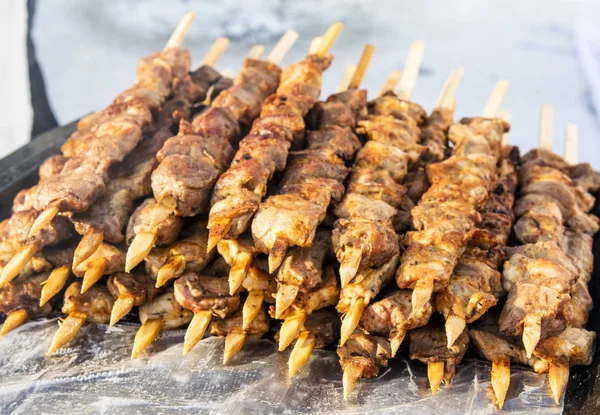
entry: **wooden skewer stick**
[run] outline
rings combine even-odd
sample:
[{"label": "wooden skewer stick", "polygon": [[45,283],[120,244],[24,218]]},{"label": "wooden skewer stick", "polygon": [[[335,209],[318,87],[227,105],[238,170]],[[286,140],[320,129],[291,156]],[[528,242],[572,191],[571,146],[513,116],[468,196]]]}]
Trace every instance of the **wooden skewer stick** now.
[{"label": "wooden skewer stick", "polygon": [[59,208],[55,206],[48,208],[41,213],[35,220],[32,225],[29,231],[28,236],[30,238],[34,236],[49,224],[59,212]]},{"label": "wooden skewer stick", "polygon": [[455,75],[455,70],[452,70],[446,79],[441,91],[437,98],[435,103],[434,108],[440,108],[441,106],[442,101],[447,93],[448,88],[451,82]]},{"label": "wooden skewer stick", "polygon": [[439,101],[439,106],[436,101],[436,107],[449,109],[453,110],[455,105],[455,94],[464,74],[464,67],[460,67],[452,72],[447,82],[441,95],[438,99]]},{"label": "wooden skewer stick", "polygon": [[383,96],[386,92],[393,91],[396,87],[401,78],[402,74],[400,71],[392,71],[388,76],[379,94],[379,96]]},{"label": "wooden skewer stick", "polygon": [[425,42],[420,40],[414,42],[411,46],[408,56],[397,91],[398,97],[404,100],[409,100],[414,89],[421,65],[425,47]]},{"label": "wooden skewer stick", "polygon": [[445,324],[445,328],[447,340],[447,347],[450,349],[458,338],[463,332],[466,326],[466,322],[465,318],[457,315],[452,312],[448,315]]},{"label": "wooden skewer stick", "polygon": [[577,125],[572,123],[568,123],[566,128],[565,145],[565,159],[568,163],[573,164],[578,164],[578,130]]},{"label": "wooden skewer stick", "polygon": [[551,151],[552,150],[553,128],[552,124],[553,120],[553,107],[549,104],[543,104],[540,115],[539,138],[539,144],[540,148]]},{"label": "wooden skewer stick", "polygon": [[7,315],[4,323],[0,329],[0,337],[1,337],[20,326],[28,319],[28,315],[27,311],[23,310],[17,310],[11,312]]},{"label": "wooden skewer stick", "polygon": [[229,39],[224,37],[216,39],[211,48],[207,54],[202,61],[202,65],[206,65],[209,66],[214,67],[217,62],[228,47],[229,45]]},{"label": "wooden skewer stick", "polygon": [[165,264],[158,270],[156,283],[154,287],[159,288],[166,284],[169,281],[176,278],[180,275],[185,271],[186,263],[182,255],[170,255]]},{"label": "wooden skewer stick", "polygon": [[115,301],[112,308],[111,313],[110,322],[110,326],[113,326],[130,312],[134,305],[135,301],[134,297],[130,295],[126,294],[121,294]]},{"label": "wooden skewer stick", "polygon": [[549,372],[549,383],[552,393],[554,399],[557,405],[559,405],[567,385],[569,378],[569,363],[563,359],[555,359],[550,363]]},{"label": "wooden skewer stick", "polygon": [[249,292],[246,300],[243,307],[242,313],[243,319],[243,323],[242,328],[246,330],[259,313],[261,309],[264,299],[265,295],[263,291],[258,290],[254,290]]},{"label": "wooden skewer stick", "polygon": [[76,267],[86,260],[95,253],[102,243],[104,239],[104,232],[95,230],[90,228],[85,234],[80,241],[74,252],[73,265],[74,269]]},{"label": "wooden skewer stick", "polygon": [[[185,15],[181,20],[169,39],[164,49],[165,50],[175,48],[180,46],[188,31],[195,17],[195,14],[190,12]],[[33,236],[50,223],[54,217],[58,214],[59,210],[58,206],[53,206],[46,209],[37,217],[32,226],[29,233],[29,237]],[[205,59],[204,64],[214,66],[210,62],[214,61],[215,63],[227,47],[228,41],[227,39],[221,39],[216,47],[217,41]]]},{"label": "wooden skewer stick", "polygon": [[71,269],[67,266],[62,266],[53,270],[48,277],[46,281],[42,283],[42,287],[40,299],[40,307],[45,305],[45,304],[62,290],[66,283],[70,274]]},{"label": "wooden skewer stick", "polygon": [[416,284],[413,291],[412,296],[412,312],[415,313],[423,309],[424,306],[430,301],[433,294],[433,282],[420,280]]},{"label": "wooden skewer stick", "polygon": [[268,61],[275,64],[279,64],[297,40],[299,36],[297,32],[292,30],[287,30],[284,34],[279,40],[270,53],[267,58],[267,62]]},{"label": "wooden skewer stick", "polygon": [[343,252],[343,258],[340,265],[339,271],[341,283],[341,288],[343,288],[351,282],[358,272],[360,263],[362,258],[362,249],[350,246],[346,246]]},{"label": "wooden skewer stick", "polygon": [[279,341],[278,350],[281,351],[285,350],[298,336],[303,328],[304,323],[307,317],[305,312],[301,310],[290,316],[285,319],[281,327],[279,334]]},{"label": "wooden skewer stick", "polygon": [[399,330],[393,329],[390,333],[390,337],[389,339],[391,351],[391,356],[393,359],[397,353],[404,339],[406,334],[406,330]]},{"label": "wooden skewer stick", "polygon": [[98,282],[103,275],[108,262],[105,258],[99,257],[93,259],[90,263],[87,269],[84,274],[81,289],[81,293],[83,294],[97,282]]},{"label": "wooden skewer stick", "polygon": [[[510,124],[511,120],[511,114],[505,111],[501,111],[500,116],[500,118]],[[502,141],[502,146],[504,146],[508,145],[509,141],[509,134],[508,132],[503,134]]]},{"label": "wooden skewer stick", "polygon": [[315,335],[307,331],[303,331],[298,338],[290,355],[288,363],[288,373],[289,377],[293,377],[297,372],[308,360],[316,343],[316,339]]},{"label": "wooden skewer stick", "polygon": [[496,403],[501,410],[504,404],[510,383],[510,360],[506,359],[499,359],[492,362],[491,381],[492,388],[496,399]]},{"label": "wooden skewer stick", "polygon": [[162,329],[163,323],[162,319],[150,319],[144,322],[136,334],[132,351],[131,358],[132,359],[139,357],[144,350],[151,344],[152,344]]},{"label": "wooden skewer stick", "polygon": [[527,357],[531,358],[534,350],[541,337],[541,317],[538,315],[532,313],[528,313],[524,319],[523,334],[522,338],[523,342],[526,352]]},{"label": "wooden skewer stick", "polygon": [[351,304],[348,313],[344,317],[342,321],[341,327],[340,346],[343,346],[351,336],[355,329],[357,327],[363,312],[366,307],[365,301],[361,296],[360,298],[354,299]]},{"label": "wooden skewer stick", "polygon": [[374,46],[370,44],[366,44],[364,48],[361,57],[348,86],[348,88],[359,88],[363,80],[375,50]]},{"label": "wooden skewer stick", "polygon": [[281,264],[285,258],[289,244],[287,238],[283,237],[277,237],[269,253],[268,259],[269,271],[270,274],[273,274]]},{"label": "wooden skewer stick", "polygon": [[309,54],[315,54],[318,49],[321,42],[322,42],[323,38],[322,36],[319,36],[312,39],[309,48]]},{"label": "wooden skewer stick", "polygon": [[235,239],[224,239],[219,242],[217,246],[219,254],[222,256],[230,267],[229,278],[229,289],[230,295],[234,295],[241,285],[246,277],[253,259],[254,253],[253,249]]},{"label": "wooden skewer stick", "polygon": [[165,50],[173,48],[179,47],[183,41],[191,25],[195,18],[195,13],[190,12],[183,16],[183,17],[169,39],[164,49]]},{"label": "wooden skewer stick", "polygon": [[432,395],[433,395],[437,392],[442,381],[444,376],[444,362],[443,361],[439,362],[428,362],[428,377],[431,389]]},{"label": "wooden skewer stick", "polygon": [[75,337],[87,318],[86,314],[79,312],[71,312],[63,321],[59,320],[59,328],[55,334],[46,355],[48,357],[52,355],[59,349]]},{"label": "wooden skewer stick", "polygon": [[343,378],[342,378],[344,398],[347,402],[352,391],[361,378],[363,373],[362,367],[352,364],[348,364],[343,369]]},{"label": "wooden skewer stick", "polygon": [[295,285],[289,284],[284,284],[279,286],[276,294],[275,311],[275,316],[278,320],[284,311],[293,304],[297,296],[299,291],[299,287]]},{"label": "wooden skewer stick", "polygon": [[17,277],[31,259],[37,253],[38,249],[37,244],[30,244],[22,247],[9,261],[2,270],[0,277],[0,288],[4,287]]},{"label": "wooden skewer stick", "polygon": [[184,341],[184,345],[183,356],[190,352],[194,346],[202,339],[209,325],[212,318],[212,313],[209,311],[200,311],[195,313],[193,318],[189,325],[185,335]]},{"label": "wooden skewer stick", "polygon": [[260,59],[263,55],[265,50],[265,46],[261,44],[257,44],[252,46],[248,54],[248,57],[252,59]]},{"label": "wooden skewer stick", "polygon": [[342,78],[336,92],[341,92],[346,91],[349,87],[349,85],[354,74],[356,70],[356,66],[352,64],[348,64],[345,68]]},{"label": "wooden skewer stick", "polygon": [[315,54],[320,56],[324,56],[328,51],[336,39],[343,28],[343,24],[341,22],[337,22],[330,26],[320,42]]},{"label": "wooden skewer stick", "polygon": [[245,331],[238,328],[234,328],[233,330],[226,335],[225,340],[224,355],[223,360],[223,364],[225,364],[236,354],[241,350],[243,346],[246,339],[247,335]]},{"label": "wooden skewer stick", "polygon": [[125,271],[129,272],[145,259],[154,246],[158,237],[158,233],[156,230],[152,232],[141,232],[136,235],[129,247],[126,256]]},{"label": "wooden skewer stick", "polygon": [[504,80],[501,80],[496,83],[491,95],[484,109],[482,116],[485,118],[495,118],[497,115],[504,99],[504,97],[508,87],[508,81]]}]

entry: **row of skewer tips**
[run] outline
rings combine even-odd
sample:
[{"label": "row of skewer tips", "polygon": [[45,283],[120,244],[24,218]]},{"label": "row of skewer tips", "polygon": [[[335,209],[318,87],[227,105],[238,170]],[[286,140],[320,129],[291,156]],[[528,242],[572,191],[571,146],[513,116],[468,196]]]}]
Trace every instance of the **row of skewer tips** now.
[{"label": "row of skewer tips", "polygon": [[[285,308],[292,310],[299,291],[286,292],[283,284],[274,294],[264,290],[249,291],[241,313],[240,326],[228,332],[225,341],[225,363],[241,349],[248,335],[247,331],[272,294],[276,301],[274,313],[278,318],[287,316],[279,332],[280,351],[295,341],[289,364],[289,373],[291,377],[307,362],[316,342],[315,336],[305,329],[304,324],[308,313],[304,310],[286,314]],[[209,250],[216,247],[230,267],[229,273],[230,295],[238,293],[243,280],[253,271],[256,249],[247,250],[235,241],[208,239]],[[393,91],[398,100],[409,100],[417,79],[425,45],[419,41],[413,43],[403,71],[390,74],[379,96]],[[48,357],[73,339],[89,317],[80,310],[73,310],[62,320],[48,352]],[[130,244],[125,263],[127,273],[144,261],[156,243],[158,225],[152,230],[138,233]],[[6,290],[41,247],[32,243],[21,247],[3,269],[0,278],[0,287]],[[182,323],[189,323],[184,342],[184,354],[188,353],[203,337],[213,318],[212,310],[195,310],[193,317]],[[337,92],[359,88],[375,48],[367,44],[357,65],[348,65]],[[155,340],[162,329],[170,326],[159,318],[149,318],[144,321],[135,338],[132,358],[138,357]],[[510,360],[500,359],[493,362],[491,385],[495,402],[502,408],[510,381]],[[62,266],[54,269],[42,286],[39,294],[40,306],[44,305],[63,290],[70,277],[71,266]],[[342,315],[340,347],[347,342],[359,324],[363,311],[368,304],[361,300],[352,304]],[[454,95],[463,74],[463,69],[459,68],[451,72],[436,103],[436,108],[455,109]],[[180,276],[187,269],[181,254],[164,263],[157,274],[156,288],[161,287]],[[556,403],[560,401],[568,380],[568,367],[557,362],[550,364],[550,384]],[[71,217],[55,204],[40,212],[31,227],[28,236],[32,237],[41,232],[58,216]],[[339,22],[330,27],[324,36],[313,40],[309,53],[324,57],[343,27]],[[485,119],[497,117],[508,85],[507,81],[498,81],[482,115]],[[89,290],[106,274],[106,261],[87,261],[88,266],[83,276],[82,292]],[[274,64],[278,64],[298,38],[297,32],[287,31],[266,60]],[[118,297],[112,306],[110,324],[114,324],[130,312],[136,304],[132,296],[123,295]],[[551,107],[547,105],[543,107],[540,137],[540,148],[551,150]],[[358,381],[364,374],[360,366],[349,365],[344,368],[343,385],[346,400]],[[449,381],[444,374],[444,361],[429,361],[428,374],[433,394],[437,391],[442,381]],[[26,310],[17,309],[9,312],[0,334],[4,335],[22,325],[30,316]],[[193,20],[193,14],[187,14],[170,38],[165,50],[179,47]],[[577,163],[577,131],[575,125],[568,125],[565,158],[571,164]],[[154,213],[154,222],[158,223],[175,214],[176,201],[165,198],[157,203]],[[213,67],[227,46],[227,39],[221,38],[216,41],[203,62]],[[529,358],[539,339],[541,327],[523,332],[523,340]],[[102,233],[88,233],[82,236],[86,242],[97,241],[92,245],[97,249],[102,243]],[[265,50],[262,45],[255,45],[248,55],[258,60]],[[400,346],[403,336],[392,341],[392,358]],[[269,271],[273,273],[280,264],[269,256]],[[347,286],[354,276],[346,276],[341,286]],[[463,332],[465,324],[464,318],[458,325]],[[507,144],[508,134],[503,135],[503,144]],[[284,245],[281,260],[289,247]],[[174,312],[187,311],[179,306]],[[508,120],[508,114],[504,113],[501,118]],[[354,261],[358,268],[360,257]],[[266,275],[272,281],[276,276]]]}]

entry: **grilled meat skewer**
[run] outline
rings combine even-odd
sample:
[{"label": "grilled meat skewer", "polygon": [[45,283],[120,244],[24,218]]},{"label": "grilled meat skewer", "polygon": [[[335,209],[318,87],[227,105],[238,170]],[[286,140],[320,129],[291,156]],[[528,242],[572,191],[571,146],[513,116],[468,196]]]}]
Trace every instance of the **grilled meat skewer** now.
[{"label": "grilled meat skewer", "polygon": [[[45,233],[48,226],[53,224],[57,213],[61,212],[65,215],[86,211],[96,199],[105,192],[109,168],[116,163],[123,161],[142,139],[143,131],[153,120],[152,111],[157,111],[171,93],[173,84],[186,75],[189,70],[190,60],[189,54],[185,49],[170,46],[163,51],[142,59],[138,67],[138,77],[135,86],[118,96],[112,105],[105,110],[87,117],[78,124],[78,129],[62,147],[63,153],[68,159],[60,172],[34,186],[27,200],[27,207],[33,212],[35,219],[19,241],[23,246],[3,270],[0,279],[0,287],[6,284],[15,277],[33,255],[42,247],[63,240],[59,238],[42,238],[39,233]],[[189,21],[185,21],[183,26],[189,26]]]},{"label": "grilled meat skewer", "polygon": [[[275,91],[278,85],[281,71],[277,63],[284,55],[279,54],[275,57],[271,56],[265,61],[246,59],[243,66],[232,87],[220,94],[213,102],[211,108],[194,119],[190,134],[168,140],[157,156],[160,163],[152,176],[152,188],[155,199],[151,201],[145,212],[140,212],[131,219],[138,222],[134,227],[135,237],[131,242],[127,257],[126,271],[130,270],[145,258],[153,246],[173,243],[178,233],[177,225],[183,216],[191,216],[204,212],[214,184],[230,163],[238,140],[241,125],[248,125],[259,115],[263,100]],[[294,32],[288,32],[279,43],[286,46],[285,53],[293,44],[298,35]]]},{"label": "grilled meat skewer", "polygon": [[208,227],[210,232],[209,237],[208,250],[212,250],[222,238],[234,239],[245,232],[267,190],[267,184],[274,173],[285,168],[290,145],[302,137],[304,130],[304,117],[316,103],[320,93],[322,73],[331,64],[331,57],[325,55],[342,28],[340,23],[331,26],[316,53],[307,55],[302,61],[289,66],[282,72],[281,83],[276,92],[265,102],[259,118],[254,124],[250,134],[243,139],[230,167],[219,179],[212,196]]}]

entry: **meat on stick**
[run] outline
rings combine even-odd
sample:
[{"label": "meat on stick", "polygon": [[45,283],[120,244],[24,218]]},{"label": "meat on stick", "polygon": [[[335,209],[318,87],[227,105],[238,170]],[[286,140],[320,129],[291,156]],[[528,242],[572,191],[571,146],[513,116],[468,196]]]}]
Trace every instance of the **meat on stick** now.
[{"label": "meat on stick", "polygon": [[[351,236],[351,232],[346,231],[357,222],[352,218],[348,218],[346,226],[336,226],[336,230],[341,227],[340,247],[335,248],[340,265],[339,269],[342,289],[352,281],[365,261],[362,244],[343,242],[346,234]],[[410,97],[414,88],[424,52],[425,43],[421,41],[417,41],[412,44],[397,92],[398,98],[403,99],[402,97]],[[347,200],[351,191],[350,188],[346,196]],[[401,172],[394,172],[393,175],[399,175]],[[397,251],[397,246],[394,246],[393,251]],[[394,255],[385,255],[388,258]],[[387,232],[390,236],[392,232]],[[381,236],[382,239],[386,236]]]},{"label": "meat on stick", "polygon": [[[183,216],[190,216],[203,209],[203,199],[208,198],[214,182],[224,166],[220,166],[213,179],[209,179],[201,188],[183,189],[172,188],[168,185],[176,178],[171,170],[171,166],[168,163],[169,155],[161,163],[163,174],[153,178],[153,189],[158,200],[154,208],[152,220],[136,235],[130,246],[127,254],[126,271],[130,270],[142,261],[148,254],[157,241],[161,224],[167,220]],[[298,38],[298,34],[293,31],[287,31],[273,49],[267,58],[267,62],[278,64]],[[244,115],[240,114],[235,117],[238,125]],[[207,118],[211,115],[207,115],[206,123],[212,122]],[[178,155],[173,153],[173,157]],[[177,192],[181,193],[176,196]]]},{"label": "meat on stick", "polygon": [[[207,251],[206,246],[208,231],[204,232],[204,228],[199,232],[195,232],[187,238],[181,239],[170,246],[164,247],[170,251],[165,259],[163,265],[157,270],[156,285],[157,288],[163,286],[169,281],[176,278],[186,270],[188,265],[187,261],[193,258],[197,260],[196,256],[203,256],[208,260],[212,257]],[[261,58],[264,52],[264,45],[254,45],[249,52],[248,57],[257,60]],[[203,248],[205,252],[194,252],[198,255],[192,255],[192,258],[188,258],[183,251],[187,245],[186,241],[197,245],[197,249]],[[153,256],[152,251],[146,257],[147,260]],[[206,228],[204,222],[202,227]]]},{"label": "meat on stick", "polygon": [[[506,244],[514,223],[513,207],[517,178],[516,170],[519,160],[518,149],[511,147],[505,147],[508,142],[508,132],[502,136],[502,158],[497,169],[498,173],[493,192],[480,212],[482,219],[476,226],[474,235],[457,265],[447,287],[440,291],[435,300],[436,308],[446,319],[445,326],[449,349],[463,332],[467,322],[472,323],[483,315],[488,309],[496,304],[499,296],[504,294],[501,284],[501,273],[497,270],[501,265],[503,257],[503,249]],[[508,123],[509,119],[508,113],[502,111],[501,118]]]},{"label": "meat on stick", "polygon": [[[445,224],[432,221],[427,224],[425,211],[429,210],[427,196],[434,199],[439,192],[445,192],[448,188],[434,183],[426,193],[413,212],[413,222],[415,222],[415,211],[419,217],[421,231],[410,233],[410,238],[407,249],[403,254],[400,268],[396,276],[396,280],[400,288],[413,288],[412,306],[414,311],[418,310],[431,300],[434,290],[440,290],[446,286],[461,251],[468,239],[463,237],[462,242],[450,241],[453,232],[438,232],[434,237],[433,231],[436,226],[445,226]],[[507,81],[501,80],[495,86],[483,113],[483,118],[490,119],[494,118],[498,112],[508,85]],[[473,227],[474,222],[465,215],[467,211],[462,212],[456,211],[450,218],[464,218],[462,227]],[[473,208],[479,193],[469,196],[461,208]],[[436,248],[430,252],[424,252],[432,256],[430,261],[414,260],[424,254],[423,249],[430,249]],[[446,165],[452,166],[451,161],[433,165],[444,169]],[[478,184],[470,185],[480,189],[488,180],[483,180]],[[493,172],[487,172],[484,177],[488,177]],[[443,239],[446,233],[449,235]],[[452,219],[450,226],[454,223]],[[443,265],[443,269],[438,269]]]},{"label": "meat on stick", "polygon": [[[135,151],[122,162],[107,186],[107,193],[85,212],[74,215],[71,219],[77,231],[83,236],[73,255],[73,269],[78,276],[83,276],[82,288],[83,292],[96,283],[103,274],[111,274],[123,268],[124,264],[116,264],[115,254],[124,261],[124,256],[119,249],[103,242],[105,241],[113,244],[122,242],[123,236],[123,229],[137,199],[147,194],[150,184],[150,177],[157,164],[156,155],[166,140],[171,137],[173,128],[179,125],[181,120],[187,120],[193,104],[208,94],[207,89],[216,88],[220,91],[225,84],[219,79],[219,75],[209,67],[203,65],[177,85],[173,94],[165,103],[156,117],[156,121],[144,139],[138,145],[139,150]],[[66,282],[67,271],[56,270],[50,276],[42,289],[42,301],[47,301],[59,292]]]},{"label": "meat on stick", "polygon": [[[0,275],[0,287],[4,286],[17,276],[35,254],[41,247],[40,243],[36,238],[36,242],[26,243],[5,266]],[[35,237],[51,223],[60,210],[59,204],[55,203],[51,206],[49,206],[42,212],[38,216],[31,226],[28,235],[28,239]],[[183,40],[194,18],[194,13],[187,13],[180,22],[170,39],[165,48],[167,50],[178,47]]]},{"label": "meat on stick", "polygon": [[[355,102],[362,101],[361,111],[365,111],[366,91],[358,91],[374,50],[373,45],[366,45],[357,66],[356,74],[353,74],[348,83],[350,87],[346,95],[333,96],[323,103],[318,128],[309,134],[307,150],[292,157],[280,185],[278,193],[266,199],[257,212],[252,227],[254,241],[264,252],[269,254],[269,271],[279,267],[284,260],[294,262],[294,258],[285,258],[290,246],[298,256],[303,256],[302,250],[310,249],[316,242],[319,225],[325,217],[330,205],[343,196],[343,183],[350,171],[345,162],[351,159],[360,147],[360,142],[353,132],[356,126]],[[285,273],[280,272],[278,279],[280,283],[276,298],[276,318],[293,303],[300,289],[311,289],[305,282],[310,278],[299,276],[287,278]],[[272,245],[280,248],[268,250],[268,242],[273,236],[277,241]],[[276,224],[268,218],[277,216]],[[327,249],[316,255],[325,255]],[[301,242],[308,235],[307,240]]]},{"label": "meat on stick", "polygon": [[[205,309],[201,307],[194,307],[194,315],[186,333],[184,345],[184,353],[189,352],[193,347],[203,336],[211,320],[213,311]],[[281,41],[274,49],[269,58],[274,59],[273,63],[280,60],[283,56],[281,45]],[[135,345],[135,350],[141,350],[151,343],[151,341],[146,344],[141,344]],[[156,328],[156,324],[152,323],[148,323],[149,331],[150,335]],[[140,335],[140,341],[152,340],[152,336]],[[284,42],[287,48],[292,45],[288,42]],[[143,325],[140,330],[145,330]]]},{"label": "meat on stick", "polygon": [[387,92],[393,91],[396,87],[402,76],[402,73],[399,71],[392,71],[388,76],[379,94],[379,97],[383,95]]},{"label": "meat on stick", "polygon": [[[226,260],[230,265],[232,269],[230,272],[230,281],[235,283],[244,281],[246,274],[254,253],[251,242],[243,242],[241,243],[222,239],[220,248]],[[212,317],[212,312],[202,310],[195,313],[194,319],[190,325],[186,334],[186,341],[184,345],[185,350],[190,350],[202,337]],[[265,293],[264,287],[259,284],[254,292],[249,295],[246,307],[244,307],[245,313],[243,320],[247,328],[250,325],[257,312],[262,308],[257,306],[263,302]],[[233,293],[238,289],[230,284],[230,293]],[[305,82],[302,78],[297,78],[294,82],[298,83]],[[282,79],[282,84],[284,81],[289,88],[291,81]],[[322,49],[322,53],[326,54],[326,49]],[[332,44],[333,39],[326,43]],[[325,42],[320,44],[321,48]]]},{"label": "meat on stick", "polygon": [[[251,132],[241,143],[234,162],[218,181],[213,192],[209,217],[209,237],[208,250],[212,250],[222,238],[236,238],[247,230],[266,192],[268,183],[274,172],[285,167],[290,145],[304,130],[304,117],[318,97],[314,97],[320,90],[320,82],[302,93],[311,100],[286,102],[285,106],[294,106],[298,110],[293,115],[293,121],[289,120],[284,126],[277,113],[285,110],[284,103],[276,113],[274,105],[270,106],[272,114],[263,111],[260,120],[255,123]],[[330,65],[330,59],[326,57],[327,52],[342,29],[342,23],[332,24],[321,41],[316,53],[308,55],[299,65],[309,65],[315,82],[321,79],[320,72]],[[261,134],[272,133],[274,138],[260,144],[255,140],[260,128]],[[288,82],[282,82],[278,92],[288,94],[293,92],[287,87]],[[242,176],[252,175],[252,181],[242,180]],[[288,71],[297,71],[295,66],[290,66]],[[301,73],[289,73],[297,78]],[[280,99],[280,95],[274,95],[272,99]],[[303,77],[310,76],[306,72]]]},{"label": "meat on stick", "polygon": [[[377,294],[385,282],[389,280],[396,268],[398,258],[396,256],[382,266],[376,269],[369,269],[360,273],[361,277],[355,283],[351,283],[342,288],[342,298],[337,309],[345,314],[342,321],[341,339],[340,344],[343,345],[358,325],[364,310],[374,295],[367,295],[374,289],[373,294]],[[453,104],[453,96],[462,76],[462,68],[460,68],[449,75],[447,83],[452,85],[451,89],[446,86],[441,91],[440,105],[436,108],[450,108]],[[403,340],[407,328],[396,328],[392,332],[391,343],[397,347],[392,348],[395,352]]]}]

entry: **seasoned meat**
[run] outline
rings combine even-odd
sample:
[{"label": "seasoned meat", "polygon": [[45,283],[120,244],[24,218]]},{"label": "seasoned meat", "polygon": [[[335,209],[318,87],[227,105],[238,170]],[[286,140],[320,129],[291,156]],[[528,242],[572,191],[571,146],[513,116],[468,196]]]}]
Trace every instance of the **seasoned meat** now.
[{"label": "seasoned meat", "polygon": [[172,290],[168,290],[168,291],[156,297],[152,300],[143,304],[139,308],[139,316],[142,323],[152,319],[157,319],[162,321],[164,329],[171,329],[180,327],[189,323],[193,317],[193,313],[180,305],[176,300]]},{"label": "seasoned meat", "polygon": [[229,289],[228,278],[220,276],[216,277],[199,275],[195,273],[186,273],[174,282],[175,297],[179,303],[185,308],[195,313],[202,310],[209,310],[216,316],[220,318],[225,318],[233,313],[239,308],[240,302],[239,295],[229,295]]},{"label": "seasoned meat", "polygon": [[85,314],[88,322],[95,324],[109,324],[111,313],[114,301],[113,297],[108,290],[106,286],[99,284],[92,286],[83,294],[81,294],[81,282],[73,282],[67,289],[64,296],[64,301],[62,309],[63,313],[68,315],[72,312],[79,312]]},{"label": "seasoned meat", "polygon": [[0,289],[0,312],[7,315],[13,311],[22,310],[26,311],[29,318],[36,318],[48,316],[52,311],[52,306],[48,303],[41,307],[39,306],[41,296],[42,284],[48,277],[50,273],[44,273],[24,278],[19,278],[11,282],[11,283]]},{"label": "seasoned meat", "polygon": [[[136,209],[129,220],[126,236],[126,241],[129,245],[138,233],[150,230],[153,222],[154,212],[156,204],[156,199],[148,198]],[[173,243],[177,238],[183,224],[182,217],[171,215],[157,226],[157,234],[156,245],[161,246]]]},{"label": "seasoned meat", "polygon": [[111,275],[107,281],[107,287],[115,299],[122,295],[125,295],[133,297],[135,306],[140,306],[150,301],[159,294],[161,290],[155,288],[155,281],[147,275],[143,273],[132,273],[118,272]]},{"label": "seasoned meat", "polygon": [[379,373],[381,368],[387,367],[391,354],[389,343],[386,339],[377,336],[373,336],[358,327],[347,341],[344,346],[338,347],[337,352],[342,370],[346,370],[347,366],[359,366],[362,370],[362,377],[369,378],[376,377]]}]

